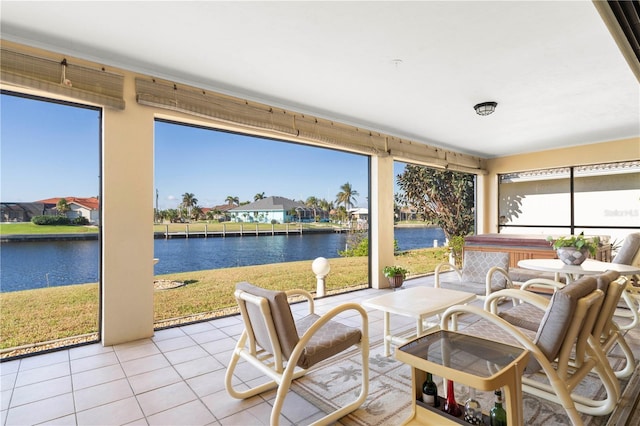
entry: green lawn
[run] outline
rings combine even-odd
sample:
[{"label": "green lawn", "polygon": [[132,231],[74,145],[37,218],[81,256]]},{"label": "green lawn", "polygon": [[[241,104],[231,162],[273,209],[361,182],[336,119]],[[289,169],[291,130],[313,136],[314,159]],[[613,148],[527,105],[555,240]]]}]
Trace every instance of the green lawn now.
[{"label": "green lawn", "polygon": [[43,225],[36,225],[30,222],[21,222],[17,223],[12,223],[8,224],[6,223],[0,224],[0,235],[37,234],[63,234],[86,233],[97,233],[99,229],[95,226],[89,226],[69,225],[65,226]]},{"label": "green lawn", "polygon": [[[154,291],[154,318],[158,327],[193,321],[196,314],[205,317],[228,314],[234,310],[236,305],[233,295],[235,284],[240,281],[248,281],[268,288],[281,289],[302,288],[314,293],[316,289],[316,279],[310,269],[310,261],[284,263],[190,272],[157,276],[156,279],[175,280],[186,282],[184,286],[172,289]],[[0,293],[0,304],[2,311],[0,318],[0,350],[98,332],[99,295],[97,283],[4,293]],[[330,258],[331,271],[326,280],[328,293],[367,286],[367,271],[368,259],[364,257]],[[449,258],[445,248],[429,249],[411,250],[396,256],[395,263],[410,269],[409,277],[432,272],[438,263]],[[13,352],[5,351],[0,357],[14,356]]]}]

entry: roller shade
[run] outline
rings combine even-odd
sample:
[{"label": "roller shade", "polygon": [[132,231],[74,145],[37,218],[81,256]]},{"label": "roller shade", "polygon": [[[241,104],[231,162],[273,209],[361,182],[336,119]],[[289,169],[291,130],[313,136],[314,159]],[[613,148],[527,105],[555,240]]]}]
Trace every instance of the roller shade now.
[{"label": "roller shade", "polygon": [[139,104],[161,108],[215,120],[248,129],[254,129],[260,132],[290,140],[316,143],[325,146],[341,148],[360,153],[379,155],[394,155],[397,159],[473,173],[486,173],[481,167],[483,161],[479,158],[446,150],[337,122],[319,118],[197,88],[154,78],[136,78],[136,97]]},{"label": "roller shade", "polygon": [[125,108],[125,103],[123,95],[124,76],[98,68],[90,68],[70,63],[63,57],[58,60],[39,57],[2,48],[0,59],[1,78],[3,82],[66,96],[111,108],[121,110]]}]

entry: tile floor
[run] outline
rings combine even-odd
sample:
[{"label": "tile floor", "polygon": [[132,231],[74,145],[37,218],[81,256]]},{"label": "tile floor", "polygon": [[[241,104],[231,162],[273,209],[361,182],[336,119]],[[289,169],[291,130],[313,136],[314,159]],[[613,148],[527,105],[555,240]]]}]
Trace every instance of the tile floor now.
[{"label": "tile floor", "polygon": [[[105,425],[124,424],[155,425],[268,425],[274,390],[246,400],[236,400],[227,395],[224,385],[225,368],[243,327],[239,315],[205,322],[158,331],[150,338],[111,347],[94,344],[1,363],[1,425],[27,425],[38,424],[61,425]],[[306,424],[324,415],[315,407],[293,392],[286,399],[281,418],[281,425]],[[378,290],[367,289],[342,295],[327,297],[316,301],[316,312],[320,314],[345,301],[359,302],[382,293]],[[380,340],[382,335],[382,313],[369,310],[370,341]],[[412,319],[392,316],[392,328],[405,328],[415,323]],[[255,379],[254,368],[238,371],[245,383]],[[294,315],[306,314],[306,303],[293,306]],[[405,286],[423,285],[429,278],[408,281]],[[339,320],[349,323],[356,319],[345,317]]]}]

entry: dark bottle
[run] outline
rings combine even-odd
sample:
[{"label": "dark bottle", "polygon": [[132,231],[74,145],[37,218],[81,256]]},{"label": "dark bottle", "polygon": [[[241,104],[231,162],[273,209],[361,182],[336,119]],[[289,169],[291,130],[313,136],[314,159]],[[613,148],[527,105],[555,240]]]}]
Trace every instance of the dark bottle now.
[{"label": "dark bottle", "polygon": [[507,419],[506,412],[503,406],[502,394],[500,390],[495,390],[496,400],[494,404],[490,411],[490,426],[507,426]]},{"label": "dark bottle", "polygon": [[438,392],[437,385],[434,383],[433,378],[431,373],[427,372],[427,377],[422,387],[422,401],[426,404],[430,406],[437,407],[440,405],[438,396]]},{"label": "dark bottle", "polygon": [[455,417],[460,417],[462,414],[462,410],[455,400],[454,387],[454,382],[450,380],[447,380],[447,395],[443,409],[447,413]]}]

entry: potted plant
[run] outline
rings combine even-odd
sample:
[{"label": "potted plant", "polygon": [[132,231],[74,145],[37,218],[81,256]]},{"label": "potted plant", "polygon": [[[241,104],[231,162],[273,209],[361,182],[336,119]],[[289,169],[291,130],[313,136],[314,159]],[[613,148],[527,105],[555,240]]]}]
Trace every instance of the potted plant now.
[{"label": "potted plant", "polygon": [[395,266],[387,266],[383,268],[383,274],[389,279],[390,287],[396,289],[402,286],[407,273],[409,272],[407,269],[401,266],[393,265]]},{"label": "potted plant", "polygon": [[585,237],[583,231],[578,235],[563,236],[555,238],[551,236],[547,237],[547,241],[551,243],[552,247],[557,251],[558,258],[562,260],[565,264],[572,265],[580,265],[585,261],[589,254],[594,257],[599,243],[599,239],[597,236],[593,237]]}]

